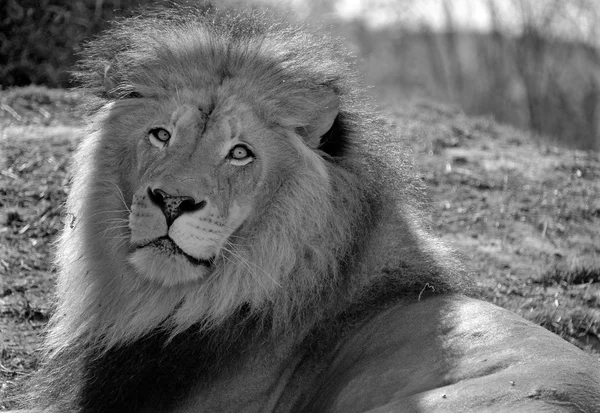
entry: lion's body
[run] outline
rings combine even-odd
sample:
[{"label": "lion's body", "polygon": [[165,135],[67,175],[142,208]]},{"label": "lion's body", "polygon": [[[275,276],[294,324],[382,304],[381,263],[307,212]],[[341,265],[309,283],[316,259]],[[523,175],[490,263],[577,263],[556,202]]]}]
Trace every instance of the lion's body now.
[{"label": "lion's body", "polygon": [[[89,46],[79,77],[85,86],[104,100],[76,157],[68,209],[73,218],[63,233],[59,249],[58,305],[46,342],[46,355],[31,398],[35,408],[50,412],[285,412],[422,411],[512,411],[516,408],[555,409],[600,405],[598,365],[591,358],[556,337],[506,311],[461,295],[470,292],[470,283],[454,253],[428,232],[418,186],[399,143],[376,119],[338,45],[256,13],[237,14],[179,9],[122,22],[114,31]],[[559,371],[551,378],[542,377],[554,362]]]}]

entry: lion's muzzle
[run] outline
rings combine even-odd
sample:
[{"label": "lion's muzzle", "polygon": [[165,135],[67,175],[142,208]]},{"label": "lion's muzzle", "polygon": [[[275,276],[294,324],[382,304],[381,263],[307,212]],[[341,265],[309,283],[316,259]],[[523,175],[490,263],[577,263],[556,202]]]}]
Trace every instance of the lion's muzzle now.
[{"label": "lion's muzzle", "polygon": [[198,259],[186,253],[169,237],[165,236],[154,240],[144,245],[137,247],[139,249],[149,247],[153,247],[159,250],[168,254],[178,254],[183,256],[191,263],[195,265],[201,265],[209,268],[213,266],[214,261],[214,257],[207,259]]}]

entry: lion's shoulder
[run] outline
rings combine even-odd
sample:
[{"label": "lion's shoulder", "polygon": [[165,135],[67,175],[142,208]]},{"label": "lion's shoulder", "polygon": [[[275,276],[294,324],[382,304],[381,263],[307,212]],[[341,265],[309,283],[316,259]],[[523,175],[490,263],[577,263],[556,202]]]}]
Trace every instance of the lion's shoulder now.
[{"label": "lion's shoulder", "polygon": [[494,408],[504,411],[540,411],[562,405],[567,412],[575,404],[585,411],[592,411],[600,405],[600,375],[595,360],[557,336],[509,311],[479,300],[459,295],[443,295],[408,304],[401,302],[367,319],[341,342],[326,373],[321,376],[310,411],[349,412],[361,412],[376,409],[383,411],[444,411],[479,412],[491,400],[495,400]]}]

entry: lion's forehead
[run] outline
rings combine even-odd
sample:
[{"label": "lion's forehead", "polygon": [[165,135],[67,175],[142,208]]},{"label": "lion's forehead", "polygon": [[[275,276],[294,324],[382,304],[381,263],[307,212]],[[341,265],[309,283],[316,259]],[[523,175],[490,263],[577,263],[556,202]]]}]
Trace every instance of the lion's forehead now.
[{"label": "lion's forehead", "polygon": [[207,127],[216,128],[224,138],[233,138],[238,136],[243,127],[253,127],[261,123],[256,110],[241,96],[229,87],[198,87],[190,84],[186,89],[173,92],[167,91],[152,98],[159,113],[151,113],[150,116],[160,116],[162,121],[167,121],[173,125],[206,124]]},{"label": "lion's forehead", "polygon": [[[172,163],[183,162],[188,158],[191,162],[208,161],[212,158],[220,159],[226,154],[232,142],[251,137],[256,140],[261,138],[260,130],[265,128],[264,123],[257,116],[249,105],[240,101],[234,96],[219,97],[212,100],[200,99],[194,99],[195,95],[202,96],[206,91],[202,90],[188,91],[188,97],[161,96],[154,99],[142,99],[153,101],[149,104],[154,109],[146,111],[146,120],[142,122],[148,130],[156,128],[166,129],[171,136],[168,150],[154,153],[155,157],[165,163]],[[142,156],[142,161],[147,160],[153,156],[146,157]],[[145,101],[140,105],[146,105]]]}]

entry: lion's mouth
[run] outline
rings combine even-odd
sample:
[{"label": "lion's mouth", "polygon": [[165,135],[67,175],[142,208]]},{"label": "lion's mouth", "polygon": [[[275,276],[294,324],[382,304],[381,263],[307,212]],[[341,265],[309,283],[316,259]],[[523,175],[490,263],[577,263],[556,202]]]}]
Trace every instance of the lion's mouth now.
[{"label": "lion's mouth", "polygon": [[214,262],[214,257],[209,259],[198,259],[184,252],[172,239],[167,236],[165,236],[156,239],[150,242],[143,245],[137,247],[137,249],[148,247],[152,247],[156,248],[161,251],[170,254],[174,254],[183,256],[191,263],[195,265],[201,265],[209,268],[213,266]]}]

